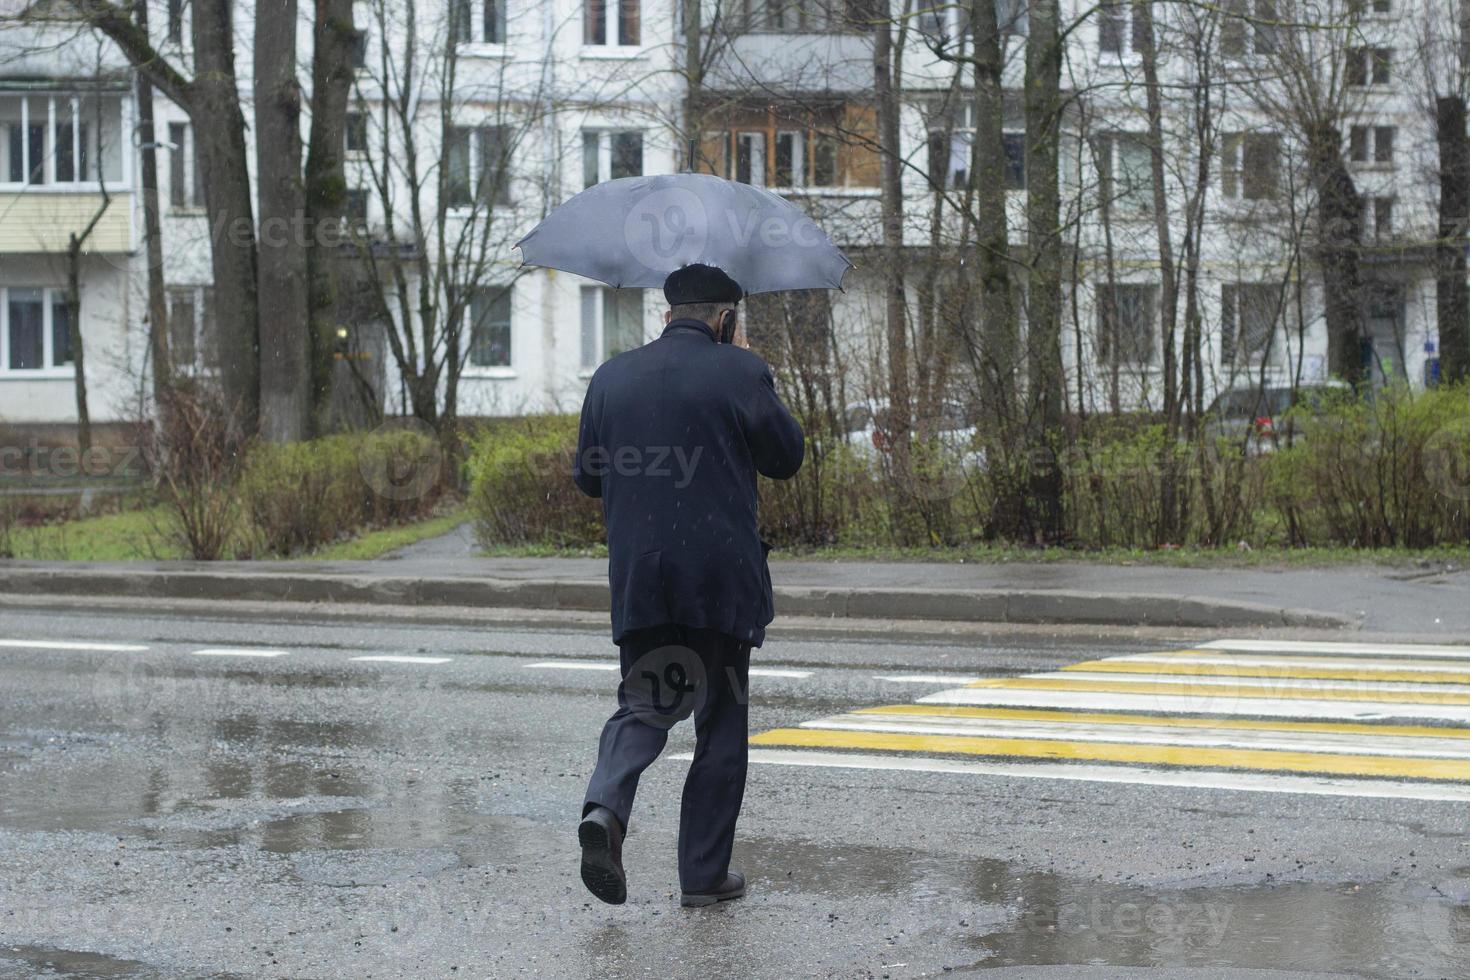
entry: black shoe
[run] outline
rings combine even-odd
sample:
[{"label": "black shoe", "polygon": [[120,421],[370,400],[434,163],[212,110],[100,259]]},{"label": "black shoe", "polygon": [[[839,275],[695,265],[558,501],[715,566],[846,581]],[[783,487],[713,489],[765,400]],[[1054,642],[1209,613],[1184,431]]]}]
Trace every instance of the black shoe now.
[{"label": "black shoe", "polygon": [[682,907],[702,907],[741,898],[746,894],[746,884],[743,876],[735,872],[728,872],[722,884],[711,891],[699,893],[682,892],[681,903]]},{"label": "black shoe", "polygon": [[607,904],[623,904],[626,900],[626,880],[621,859],[623,832],[616,816],[607,808],[598,806],[586,815],[579,825],[578,836],[582,850],[581,873],[582,881],[594,896]]}]

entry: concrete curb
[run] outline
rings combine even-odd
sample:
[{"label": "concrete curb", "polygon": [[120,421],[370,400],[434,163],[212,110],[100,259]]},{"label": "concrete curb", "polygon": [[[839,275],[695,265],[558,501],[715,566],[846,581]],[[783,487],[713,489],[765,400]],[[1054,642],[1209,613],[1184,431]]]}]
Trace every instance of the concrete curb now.
[{"label": "concrete curb", "polygon": [[[373,604],[482,607],[603,612],[609,608],[608,587],[604,582],[310,573],[217,571],[202,569],[106,569],[60,566],[0,566],[0,593],[13,595],[102,596],[171,599],[286,601],[334,604]],[[779,586],[774,589],[778,611],[785,615],[835,619],[856,618],[1036,624],[1210,628],[1258,627],[1359,628],[1359,619],[1335,613],[1197,596],[1043,590],[974,590],[839,588]]]}]

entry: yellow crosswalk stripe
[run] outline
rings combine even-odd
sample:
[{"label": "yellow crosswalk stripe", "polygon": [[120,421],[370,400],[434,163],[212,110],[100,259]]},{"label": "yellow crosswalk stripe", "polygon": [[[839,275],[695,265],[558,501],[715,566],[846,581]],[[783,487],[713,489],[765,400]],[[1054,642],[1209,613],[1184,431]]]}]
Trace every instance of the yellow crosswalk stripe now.
[{"label": "yellow crosswalk stripe", "polygon": [[1470,671],[1425,671],[1298,667],[1248,666],[1213,664],[1130,662],[1115,660],[1098,660],[1063,666],[1062,671],[1099,672],[1133,674],[1159,674],[1195,676],[1244,677],[1276,679],[1327,679],[1371,682],[1380,681],[1397,681],[1423,683],[1470,684]]},{"label": "yellow crosswalk stripe", "polygon": [[1365,777],[1382,777],[1433,780],[1470,780],[1470,761],[1252,749],[1208,748],[1055,740],[881,733],[814,729],[777,729],[754,736],[750,742],[756,745],[1017,757],[1062,760],[1260,770]]},{"label": "yellow crosswalk stripe", "polygon": [[1162,683],[1091,680],[1049,676],[1045,677],[987,679],[965,685],[973,689],[992,689],[1171,695],[1266,699],[1279,699],[1286,695],[1293,699],[1312,700],[1365,701],[1441,705],[1470,705],[1470,691],[1421,691],[1373,690],[1370,684],[1356,690],[1344,689],[1328,690],[1293,685],[1288,682],[1275,686],[1252,687],[1217,684]]},{"label": "yellow crosswalk stripe", "polygon": [[857,709],[854,714],[864,714],[1045,722],[1075,722],[1124,726],[1135,725],[1156,727],[1228,729],[1311,734],[1349,734],[1470,739],[1470,728],[1299,721],[1275,721],[1260,719],[1208,718],[1097,712],[1080,712],[1060,710],[994,708],[943,705],[904,704]]}]

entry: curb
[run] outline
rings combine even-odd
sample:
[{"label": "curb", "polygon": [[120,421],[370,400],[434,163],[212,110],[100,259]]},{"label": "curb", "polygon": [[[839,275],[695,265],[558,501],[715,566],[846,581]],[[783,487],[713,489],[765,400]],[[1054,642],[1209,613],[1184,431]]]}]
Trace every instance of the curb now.
[{"label": "curb", "polygon": [[[610,604],[608,588],[602,581],[532,580],[277,572],[223,572],[194,569],[101,570],[94,568],[40,567],[0,567],[0,593],[12,595],[101,596],[165,599],[280,601],[311,603],[455,606],[606,612]],[[1355,629],[1362,625],[1357,618],[1335,613],[1205,597],[1050,590],[975,590],[835,588],[777,586],[774,590],[778,611],[786,615],[838,619],[853,618],[1037,624],[1202,628],[1273,627]]]}]

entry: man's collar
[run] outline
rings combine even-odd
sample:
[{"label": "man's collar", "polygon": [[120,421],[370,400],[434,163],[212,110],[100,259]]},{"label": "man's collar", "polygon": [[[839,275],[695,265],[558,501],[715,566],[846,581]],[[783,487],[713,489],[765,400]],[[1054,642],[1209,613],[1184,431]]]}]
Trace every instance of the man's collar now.
[{"label": "man's collar", "polygon": [[714,330],[702,321],[691,318],[678,318],[668,324],[661,336],[666,336],[672,331],[677,329],[688,330],[697,330],[703,333],[712,341],[716,340]]}]

